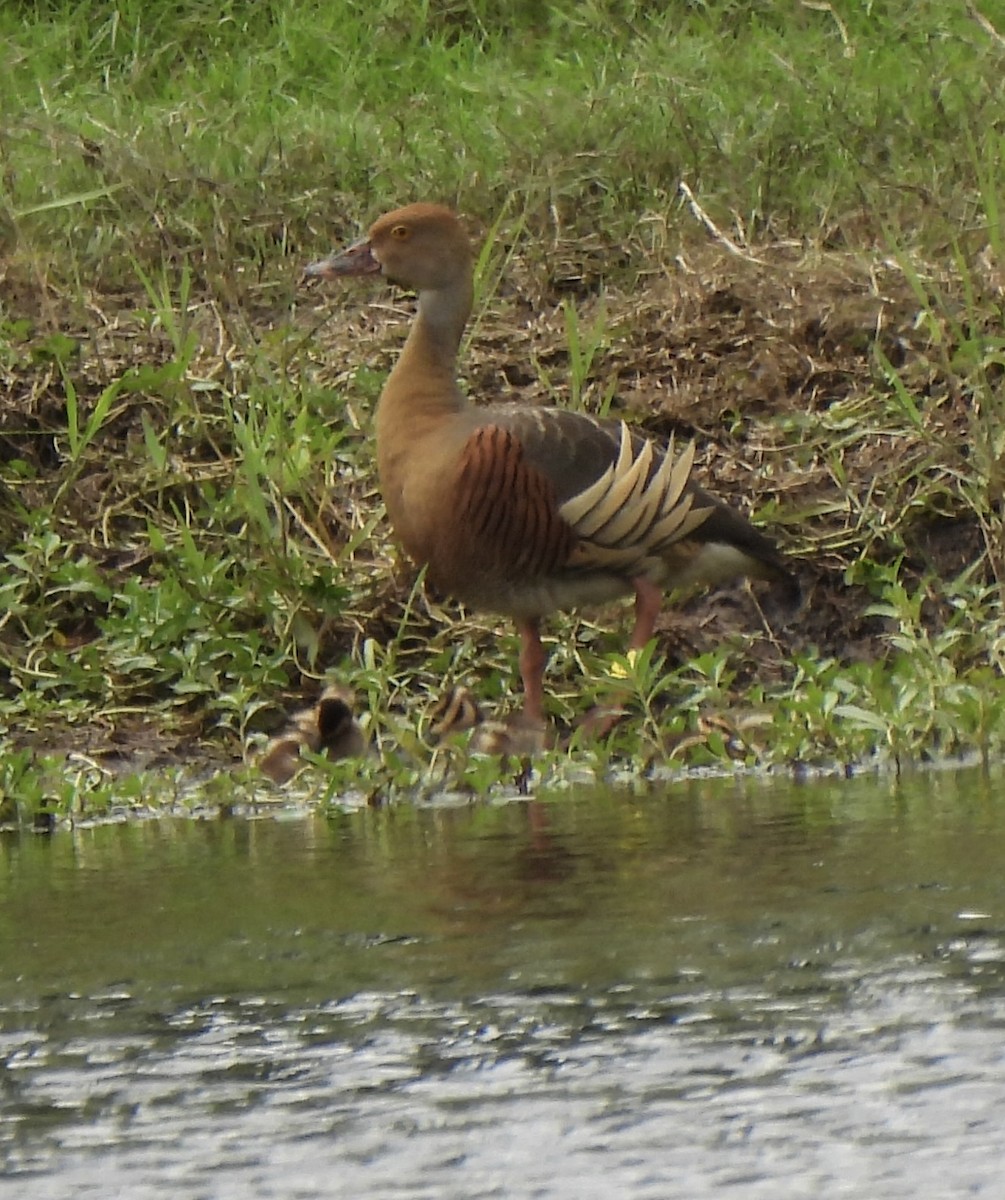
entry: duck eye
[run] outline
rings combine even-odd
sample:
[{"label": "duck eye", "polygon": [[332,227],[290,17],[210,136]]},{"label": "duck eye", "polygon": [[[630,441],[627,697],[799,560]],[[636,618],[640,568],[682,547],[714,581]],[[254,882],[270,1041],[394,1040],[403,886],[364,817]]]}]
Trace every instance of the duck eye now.
[{"label": "duck eye", "polygon": [[398,240],[406,240],[410,235],[410,231],[407,226],[399,224],[391,228],[391,236]]}]

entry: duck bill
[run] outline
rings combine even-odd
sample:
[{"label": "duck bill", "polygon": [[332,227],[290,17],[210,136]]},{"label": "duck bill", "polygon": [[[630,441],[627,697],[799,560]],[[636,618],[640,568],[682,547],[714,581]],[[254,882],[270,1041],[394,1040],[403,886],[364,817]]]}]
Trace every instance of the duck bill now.
[{"label": "duck bill", "polygon": [[348,276],[361,276],[375,274],[381,272],[381,264],[374,256],[368,240],[364,240],[348,248],[329,257],[306,266],[303,272],[304,277],[331,279]]}]

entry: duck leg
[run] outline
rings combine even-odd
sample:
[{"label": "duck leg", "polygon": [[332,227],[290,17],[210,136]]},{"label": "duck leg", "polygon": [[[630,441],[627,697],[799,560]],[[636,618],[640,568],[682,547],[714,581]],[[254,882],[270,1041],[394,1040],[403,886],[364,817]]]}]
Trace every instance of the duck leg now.
[{"label": "duck leg", "polygon": [[[628,644],[629,652],[642,650],[654,636],[656,622],[662,607],[663,591],[647,577],[639,576],[632,580],[635,596],[635,622]],[[586,731],[590,737],[604,738],[623,717],[626,711],[616,692],[607,703],[594,706],[579,723],[579,728]]]},{"label": "duck leg", "polygon": [[[535,618],[515,622],[521,641],[519,664],[525,697],[524,718],[529,723],[544,724],[543,695],[543,676],[547,658],[540,636],[539,623]],[[656,622],[662,607],[663,591],[647,577],[639,576],[632,580],[635,596],[635,623],[628,644],[629,650],[642,650],[654,636]],[[591,736],[604,737],[625,713],[623,707],[614,696],[608,704],[595,706],[580,723],[580,728],[586,729]]]},{"label": "duck leg", "polygon": [[543,707],[543,676],[547,658],[540,636],[539,621],[533,619],[517,620],[516,625],[521,641],[519,665],[525,697],[524,713],[527,721],[541,724],[545,723]]},{"label": "duck leg", "polygon": [[656,622],[662,607],[663,591],[647,577],[637,576],[632,581],[636,596],[635,603],[635,624],[628,645],[630,650],[642,650],[654,636]]}]

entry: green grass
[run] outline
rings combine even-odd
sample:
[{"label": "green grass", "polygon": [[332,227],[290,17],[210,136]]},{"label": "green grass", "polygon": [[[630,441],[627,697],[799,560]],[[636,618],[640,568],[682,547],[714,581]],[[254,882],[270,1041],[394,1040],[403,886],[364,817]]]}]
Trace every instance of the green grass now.
[{"label": "green grass", "polygon": [[[435,194],[489,219],[514,195],[537,233],[559,221],[563,237],[593,230],[612,242],[675,203],[678,179],[685,178],[715,219],[756,234],[812,236],[855,217],[874,234],[891,222],[937,241],[975,221],[983,169],[1000,163],[999,47],[959,4],[852,3],[841,13],[771,4],[527,4],[380,2],[149,5],[93,2],[7,5],[0,21],[8,62],[1,84],[4,231],[39,272],[69,286],[133,284],[132,257],[157,269],[164,258],[204,264],[203,285],[242,292],[250,274],[272,274],[288,249],[329,239],[395,201]],[[999,3],[984,6],[990,19],[1003,16]]]},{"label": "green grass", "polygon": [[[383,753],[364,767],[332,766],[332,789],[358,777],[407,792],[428,776],[424,707],[443,684],[468,683],[491,707],[511,694],[515,642],[493,622],[441,612],[396,569],[374,490],[368,416],[399,335],[367,307],[372,291],[300,291],[299,267],[395,203],[426,197],[456,203],[486,235],[467,371],[471,386],[499,390],[499,355],[515,356],[523,394],[603,411],[624,394],[635,417],[696,432],[711,461],[736,461],[747,472],[732,488],[767,525],[791,528],[791,547],[844,583],[830,590],[856,610],[879,656],[810,640],[759,679],[747,636],[728,637],[675,664],[662,645],[628,671],[638,719],[592,756],[707,764],[834,763],[1001,751],[1005,343],[1003,328],[1005,106],[999,85],[1005,5],[921,3],[493,3],[489,0],[147,4],[42,0],[0,10],[0,224],[5,278],[0,303],[0,708],[1,794],[22,816],[46,805],[37,764],[52,750],[50,802],[69,811],[59,765],[72,730],[147,721],[178,739],[234,748],[330,669],[355,686]],[[759,367],[735,366],[712,328],[689,344],[681,318],[702,312],[699,278],[784,299],[788,271],[794,281],[825,280],[818,316],[825,333],[850,279],[862,296],[887,296],[841,352],[855,383],[833,399],[760,406]],[[572,720],[617,665],[618,637],[572,617],[559,619],[549,680],[556,718]],[[654,392],[639,304],[667,305],[662,337],[677,362],[721,361],[716,386],[737,400],[695,416]],[[947,570],[923,549],[932,531],[955,522],[974,539],[971,560]],[[476,788],[499,774],[460,749],[439,752]],[[683,181],[710,222],[763,267],[734,259],[687,205]]]}]

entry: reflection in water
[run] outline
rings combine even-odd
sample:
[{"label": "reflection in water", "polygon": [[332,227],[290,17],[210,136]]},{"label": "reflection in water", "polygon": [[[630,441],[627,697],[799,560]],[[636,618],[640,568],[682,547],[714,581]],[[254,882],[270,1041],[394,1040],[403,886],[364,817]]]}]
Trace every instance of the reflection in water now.
[{"label": "reflection in water", "polygon": [[585,794],[536,803],[356,812],[294,821],[153,822],[0,842],[0,1196],[275,1197],[658,1197],[997,1196],[1001,1106],[1004,1102],[1005,830],[993,783],[964,773],[910,781],[789,784],[704,779],[670,786],[665,795]]}]

